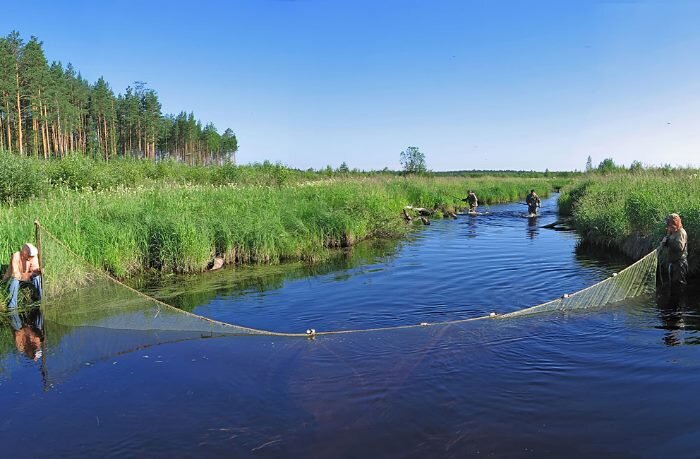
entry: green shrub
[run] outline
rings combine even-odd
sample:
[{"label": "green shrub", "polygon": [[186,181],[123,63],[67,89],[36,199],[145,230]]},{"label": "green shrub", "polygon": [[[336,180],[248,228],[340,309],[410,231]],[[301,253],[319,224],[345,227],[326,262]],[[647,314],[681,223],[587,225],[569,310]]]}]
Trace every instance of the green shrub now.
[{"label": "green shrub", "polygon": [[44,195],[48,188],[48,184],[43,171],[43,165],[38,161],[32,159],[15,156],[9,153],[0,153],[0,203],[12,203],[17,204],[30,198]]}]

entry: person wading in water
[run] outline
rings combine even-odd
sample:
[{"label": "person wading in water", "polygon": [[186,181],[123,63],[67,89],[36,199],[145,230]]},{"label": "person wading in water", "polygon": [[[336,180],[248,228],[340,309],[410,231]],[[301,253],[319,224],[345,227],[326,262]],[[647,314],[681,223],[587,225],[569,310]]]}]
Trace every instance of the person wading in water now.
[{"label": "person wading in water", "polygon": [[462,200],[467,202],[469,206],[469,213],[476,213],[476,209],[478,206],[478,201],[477,197],[473,191],[469,189],[468,193],[467,198]]},{"label": "person wading in water", "polygon": [[42,294],[42,289],[41,268],[39,264],[38,251],[36,247],[29,243],[23,245],[21,250],[12,254],[9,266],[4,275],[3,281],[8,282],[8,292],[9,300],[8,305],[10,309],[17,309],[18,297],[20,287],[27,285],[31,288],[33,301],[37,301],[41,300]]},{"label": "person wading in water", "polygon": [[687,241],[688,237],[686,232],[683,227],[681,217],[675,213],[671,213],[666,220],[666,235],[662,240],[660,245],[659,258],[657,269],[657,287],[660,287],[661,291],[672,294],[681,293],[685,287],[688,268],[688,263],[687,259],[688,253]]},{"label": "person wading in water", "polygon": [[538,209],[540,206],[540,197],[536,194],[534,189],[532,189],[526,198],[526,203],[528,207],[528,211],[529,215],[537,215]]}]

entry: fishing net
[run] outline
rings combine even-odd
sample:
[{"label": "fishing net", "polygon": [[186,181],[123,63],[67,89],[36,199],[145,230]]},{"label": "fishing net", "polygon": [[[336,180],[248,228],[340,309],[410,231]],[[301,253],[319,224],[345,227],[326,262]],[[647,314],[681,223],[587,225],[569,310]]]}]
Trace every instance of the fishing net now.
[{"label": "fishing net", "polygon": [[[598,308],[651,292],[654,288],[657,255],[654,251],[615,275],[582,290],[539,305],[500,315],[494,313],[484,316],[442,322],[364,329],[290,333],[260,330],[214,320],[177,308],[125,285],[102,268],[97,260],[88,261],[88,254],[77,252],[47,230],[43,228],[40,253],[43,270],[44,298],[41,305],[43,327],[33,328],[42,338],[41,368],[46,387],[60,382],[78,369],[128,353],[140,351],[147,357],[157,359],[157,352],[147,350],[153,346],[190,340],[235,335],[256,335],[300,337],[367,332],[450,325],[482,320],[516,318],[525,315],[590,308]],[[71,241],[76,248],[81,247],[82,243]],[[11,318],[2,316],[1,320],[8,322]]]},{"label": "fishing net", "polygon": [[[167,337],[172,340],[223,335],[250,335],[309,336],[308,331],[301,330],[297,333],[285,333],[255,329],[211,319],[179,309],[127,286],[102,269],[96,267],[74,251],[45,228],[42,232],[43,237],[42,260],[46,293],[44,312],[47,320],[62,326],[104,328],[117,330],[175,332]],[[615,275],[582,290],[542,304],[502,315],[492,314],[486,316],[435,323],[425,323],[391,327],[355,330],[321,331],[310,333],[316,335],[350,333],[451,324],[493,318],[512,318],[524,315],[555,311],[600,307],[650,292],[654,285],[657,255],[654,251]]]},{"label": "fishing net", "polygon": [[65,326],[106,328],[119,330],[146,331],[156,330],[161,331],[185,332],[190,336],[208,337],[217,335],[262,334],[271,334],[264,331],[218,321],[187,312],[144,294],[121,282],[106,271],[95,267],[47,230],[42,230],[42,263],[45,293],[44,312],[46,320]]},{"label": "fishing net", "polygon": [[653,292],[655,282],[655,275],[657,263],[657,251],[653,251],[644,257],[618,273],[589,287],[572,294],[565,294],[560,298],[538,305],[499,316],[505,318],[547,312],[600,307]]},{"label": "fishing net", "polygon": [[203,337],[201,333],[183,331],[149,330],[106,329],[100,326],[92,326],[87,322],[77,326],[66,325],[45,318],[44,325],[45,342],[42,363],[42,374],[45,385],[49,387],[62,382],[79,370],[107,360],[115,362],[119,356],[139,351],[143,352],[145,358],[153,358],[154,362],[158,360],[158,354],[149,350],[155,346],[192,340],[197,340]]}]

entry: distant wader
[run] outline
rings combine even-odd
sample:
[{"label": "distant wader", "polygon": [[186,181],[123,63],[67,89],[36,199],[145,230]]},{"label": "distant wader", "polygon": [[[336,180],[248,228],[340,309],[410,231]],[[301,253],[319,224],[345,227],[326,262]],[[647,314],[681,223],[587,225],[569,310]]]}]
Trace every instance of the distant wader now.
[{"label": "distant wader", "polygon": [[472,213],[476,213],[476,210],[478,206],[478,200],[475,194],[471,193],[473,194],[468,195],[467,200],[467,201],[469,205],[469,212]]},{"label": "distant wader", "polygon": [[540,203],[539,197],[536,197],[538,196],[532,194],[528,194],[526,198],[526,202],[528,206],[528,213],[532,215],[532,214],[536,215],[537,214]]}]

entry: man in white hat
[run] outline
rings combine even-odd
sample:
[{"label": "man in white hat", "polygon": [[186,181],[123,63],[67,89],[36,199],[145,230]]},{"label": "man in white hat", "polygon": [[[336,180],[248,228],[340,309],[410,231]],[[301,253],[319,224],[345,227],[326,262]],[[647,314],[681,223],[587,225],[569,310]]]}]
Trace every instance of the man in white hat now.
[{"label": "man in white hat", "polygon": [[41,269],[38,257],[38,251],[36,247],[29,243],[25,243],[19,252],[15,252],[11,257],[10,264],[4,276],[3,281],[9,281],[8,293],[9,299],[8,307],[12,309],[17,309],[18,294],[21,286],[28,285],[32,290],[34,301],[41,300],[42,294]]}]

